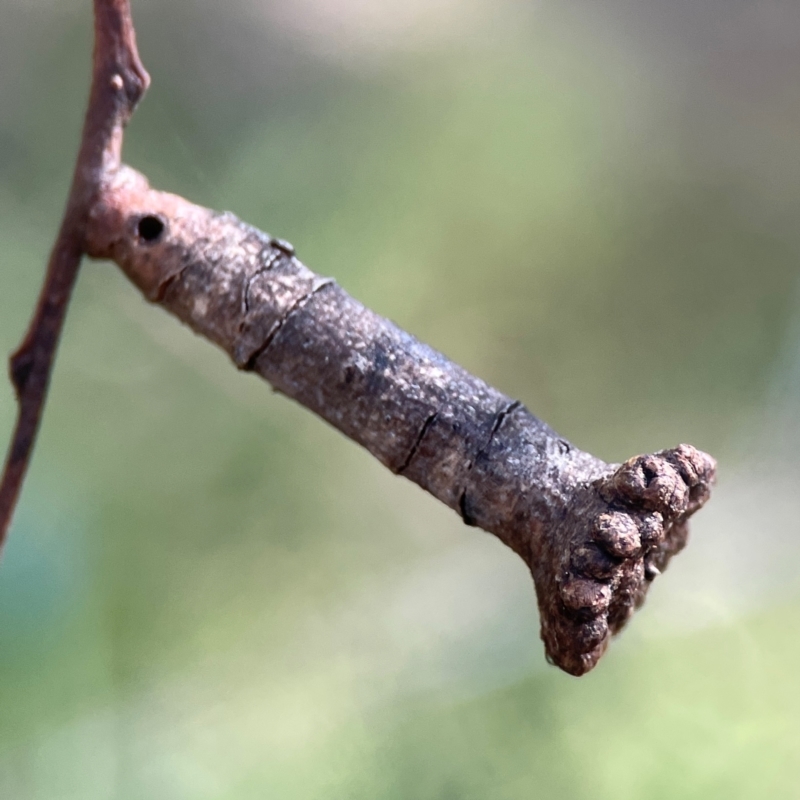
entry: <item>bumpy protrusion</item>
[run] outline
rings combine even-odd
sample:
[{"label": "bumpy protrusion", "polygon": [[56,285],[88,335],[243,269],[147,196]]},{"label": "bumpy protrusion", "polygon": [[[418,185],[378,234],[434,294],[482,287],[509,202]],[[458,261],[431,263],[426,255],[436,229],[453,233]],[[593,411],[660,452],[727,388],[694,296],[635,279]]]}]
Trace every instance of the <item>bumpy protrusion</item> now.
[{"label": "bumpy protrusion", "polygon": [[[687,444],[674,449],[635,457],[586,489],[587,495],[561,520],[548,545],[535,552],[532,567],[539,597],[542,629],[548,660],[571,674],[581,675],[593,668],[605,650],[612,635],[619,632],[643,601],[650,584],[685,545],[688,537],[687,518],[705,503],[715,477],[715,460]],[[549,568],[542,568],[540,559],[552,558]]]},{"label": "bumpy protrusion", "polygon": [[600,515],[595,521],[592,532],[594,540],[612,556],[619,558],[635,558],[642,550],[642,538],[635,520],[627,514],[619,512],[613,512]]}]

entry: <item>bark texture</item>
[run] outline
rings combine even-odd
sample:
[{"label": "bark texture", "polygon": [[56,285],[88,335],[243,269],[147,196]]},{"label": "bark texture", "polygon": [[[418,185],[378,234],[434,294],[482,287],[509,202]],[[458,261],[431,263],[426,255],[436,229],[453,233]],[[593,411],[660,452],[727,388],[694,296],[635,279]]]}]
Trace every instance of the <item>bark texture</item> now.
[{"label": "bark texture", "polygon": [[459,513],[465,522],[495,534],[525,560],[534,578],[540,610],[541,632],[549,661],[577,676],[590,670],[645,596],[648,585],[686,543],[688,518],[707,500],[715,469],[714,460],[687,444],[611,466],[574,447],[526,409],[354,300],[332,280],[315,275],[296,258],[292,247],[226,214],[204,209],[176,196],[152,190],[143,176],[126,166],[109,170],[89,215],[86,251],[92,257],[113,259],[145,295],[227,352],[239,369],[256,371],[279,391],[300,402],[366,448],[388,468],[411,479]]}]

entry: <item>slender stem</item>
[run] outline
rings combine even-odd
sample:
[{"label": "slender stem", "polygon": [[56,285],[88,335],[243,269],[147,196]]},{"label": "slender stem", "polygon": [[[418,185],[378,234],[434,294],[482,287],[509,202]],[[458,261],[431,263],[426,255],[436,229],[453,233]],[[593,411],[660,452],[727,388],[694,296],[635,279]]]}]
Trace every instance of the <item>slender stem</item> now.
[{"label": "slender stem", "polygon": [[95,39],[92,85],[79,152],[62,223],[52,250],[36,309],[23,342],[10,359],[10,376],[16,391],[19,410],[0,485],[0,551],[5,542],[39,429],[53,364],[69,302],[86,246],[86,235],[89,215],[103,185],[120,165],[122,130],[147,87],[149,78],[139,59],[128,0],[95,0]]}]

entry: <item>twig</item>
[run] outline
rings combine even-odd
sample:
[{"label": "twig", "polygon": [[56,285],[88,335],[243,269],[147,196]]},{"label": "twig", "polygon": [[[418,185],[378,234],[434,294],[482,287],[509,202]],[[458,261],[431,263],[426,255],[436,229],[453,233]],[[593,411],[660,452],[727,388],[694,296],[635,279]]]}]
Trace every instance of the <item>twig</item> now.
[{"label": "twig", "polygon": [[589,671],[643,600],[651,582],[686,543],[688,518],[707,500],[715,471],[715,461],[687,444],[612,466],[572,446],[526,409],[349,297],[333,280],[315,275],[296,258],[292,247],[226,214],[201,208],[180,197],[152,190],[144,176],[119,163],[123,126],[148,82],[137,58],[126,0],[96,0],[97,36],[93,90],[70,202],[31,333],[11,366],[22,409],[3,490],[3,521],[7,524],[33,442],[57,338],[81,254],[114,260],[150,301],[158,303],[225,350],[240,369],[256,371],[280,391],[311,409],[372,453],[392,471],[414,481],[460,514],[466,523],[490,531],[522,557],[534,575],[543,637],[548,659],[573,675]]},{"label": "twig", "polygon": [[120,164],[123,128],[149,84],[149,78],[139,59],[128,0],[95,0],[95,42],[92,84],[80,148],[62,223],[52,251],[36,309],[25,338],[10,360],[10,376],[16,391],[19,407],[18,416],[0,484],[0,550],[4,544],[35,442],[49,383],[53,363],[70,297],[86,247],[86,236],[89,213],[101,192],[102,183]]}]

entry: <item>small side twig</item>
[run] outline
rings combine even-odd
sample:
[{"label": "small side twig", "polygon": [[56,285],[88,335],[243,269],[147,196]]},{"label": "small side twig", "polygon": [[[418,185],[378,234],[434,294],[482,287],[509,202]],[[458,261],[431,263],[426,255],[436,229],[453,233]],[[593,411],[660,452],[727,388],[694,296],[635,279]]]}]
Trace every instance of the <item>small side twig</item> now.
[{"label": "small side twig", "polygon": [[37,306],[26,335],[18,349],[10,358],[10,374],[19,404],[18,416],[0,484],[0,550],[4,544],[34,445],[50,380],[53,363],[69,301],[86,247],[87,225],[90,211],[102,189],[102,184],[120,163],[123,128],[149,84],[149,77],[139,59],[128,0],[94,0],[95,32],[92,85],[79,152],[62,223],[52,250]]}]

